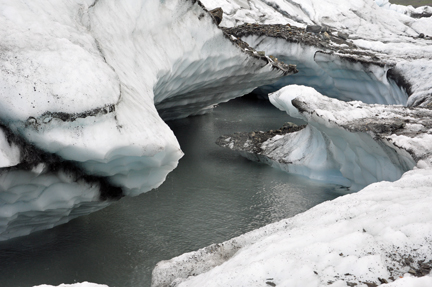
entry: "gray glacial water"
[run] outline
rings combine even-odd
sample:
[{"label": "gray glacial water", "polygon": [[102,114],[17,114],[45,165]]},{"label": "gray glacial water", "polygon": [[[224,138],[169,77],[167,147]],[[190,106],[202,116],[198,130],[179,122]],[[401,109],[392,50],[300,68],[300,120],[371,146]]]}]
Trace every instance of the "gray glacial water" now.
[{"label": "gray glacial water", "polygon": [[219,135],[242,131],[277,129],[290,119],[285,113],[279,111],[266,101],[246,99],[237,99],[221,105],[210,114],[169,122],[185,153],[176,170],[169,174],[165,183],[158,189],[134,198],[125,198],[103,210],[74,220],[67,224],[48,230],[0,243],[0,287],[27,287],[44,283],[53,285],[86,281],[109,285],[111,287],[150,287],[151,272],[157,262],[225,240],[306,210],[324,201],[333,199],[339,195],[336,186],[317,183],[301,177],[290,175],[265,165],[255,163],[217,146],[214,142]]}]

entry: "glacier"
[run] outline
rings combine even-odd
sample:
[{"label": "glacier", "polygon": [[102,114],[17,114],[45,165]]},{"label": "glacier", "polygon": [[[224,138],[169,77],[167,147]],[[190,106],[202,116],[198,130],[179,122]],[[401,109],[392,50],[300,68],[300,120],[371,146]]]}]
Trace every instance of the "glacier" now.
[{"label": "glacier", "polygon": [[159,186],[176,166],[183,154],[174,135],[164,121],[207,112],[216,104],[242,95],[261,85],[270,83],[285,75],[296,73],[295,66],[289,66],[260,55],[252,47],[246,48],[241,40],[231,38],[218,27],[213,15],[197,1],[142,1],[138,0],[119,2],[106,0],[84,1],[0,1],[0,34],[2,39],[0,61],[0,121],[3,127],[1,137],[1,161],[0,218],[0,241],[57,225],[76,217],[99,209],[124,196],[135,196]]},{"label": "glacier", "polygon": [[413,6],[409,5],[407,6],[395,4],[391,4],[388,0],[375,0],[376,4],[383,8],[393,10],[411,17],[417,18],[428,17],[432,16],[432,7],[428,6],[422,6],[415,8]]}]

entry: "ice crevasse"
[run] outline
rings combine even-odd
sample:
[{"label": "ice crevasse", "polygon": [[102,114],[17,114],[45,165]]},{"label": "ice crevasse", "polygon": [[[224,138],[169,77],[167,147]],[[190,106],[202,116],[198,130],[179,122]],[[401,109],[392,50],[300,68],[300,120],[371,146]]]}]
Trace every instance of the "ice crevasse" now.
[{"label": "ice crevasse", "polygon": [[108,0],[84,1],[0,1],[0,36],[2,40],[0,58],[0,113],[1,117],[0,176],[0,241],[64,223],[77,216],[97,210],[108,205],[111,200],[140,194],[160,185],[171,170],[175,168],[182,152],[174,135],[163,120],[203,113],[215,104],[245,94],[261,84],[271,83],[282,76],[294,72],[295,68],[273,62],[243,49],[218,28],[212,16],[198,1],[112,1]]}]

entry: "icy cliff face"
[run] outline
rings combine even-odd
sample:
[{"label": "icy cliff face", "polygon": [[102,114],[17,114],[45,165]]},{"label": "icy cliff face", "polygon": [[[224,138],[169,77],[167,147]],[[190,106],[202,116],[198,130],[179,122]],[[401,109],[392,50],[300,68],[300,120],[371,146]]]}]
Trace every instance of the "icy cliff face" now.
[{"label": "icy cliff face", "polygon": [[270,101],[278,108],[285,111],[291,116],[299,118],[307,122],[308,126],[298,131],[277,134],[264,141],[255,141],[256,133],[246,135],[247,141],[239,142],[235,136],[224,136],[217,141],[219,145],[230,148],[239,152],[250,159],[260,161],[289,172],[302,175],[317,180],[344,185],[355,191],[377,181],[394,181],[400,178],[403,173],[413,168],[417,162],[430,156],[432,123],[428,120],[432,115],[431,111],[427,109],[409,109],[398,106],[367,105],[360,102],[341,102],[321,95],[310,87],[292,85],[270,95]]},{"label": "icy cliff face", "polygon": [[[0,35],[2,39],[0,61],[0,118],[9,135],[1,135],[1,173],[0,206],[5,212],[0,214],[0,238],[5,239],[65,222],[78,215],[107,206],[100,200],[115,199],[124,195],[135,196],[159,186],[169,172],[175,168],[182,153],[174,135],[161,118],[172,119],[205,112],[212,105],[248,93],[257,86],[269,83],[285,75],[296,72],[295,68],[259,55],[251,48],[242,48],[241,41],[232,39],[218,28],[213,18],[199,2],[170,0],[161,2],[136,0],[119,2],[110,0],[84,1],[42,1],[0,2]],[[37,149],[37,157],[30,160],[25,156]],[[25,227],[25,220],[32,217],[33,226]],[[18,226],[24,226],[20,232]]]}]

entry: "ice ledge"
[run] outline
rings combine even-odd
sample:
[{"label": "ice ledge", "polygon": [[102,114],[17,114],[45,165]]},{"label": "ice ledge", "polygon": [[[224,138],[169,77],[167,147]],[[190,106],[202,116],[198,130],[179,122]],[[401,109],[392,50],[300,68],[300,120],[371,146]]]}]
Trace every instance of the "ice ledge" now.
[{"label": "ice ledge", "polygon": [[265,163],[291,173],[302,175],[315,180],[348,186],[352,192],[378,181],[394,181],[400,178],[403,173],[413,168],[417,162],[431,157],[432,121],[431,122],[432,111],[424,108],[408,108],[400,106],[369,105],[359,102],[343,102],[323,96],[310,87],[292,85],[284,88],[270,95],[271,102],[280,109],[287,112],[291,116],[299,118],[307,122],[308,126],[302,129],[284,128],[278,131],[245,133],[221,136],[216,143],[223,147],[229,148],[252,160]]},{"label": "ice ledge", "polygon": [[[393,182],[385,181],[371,184],[357,193],[343,196],[335,200],[323,203],[299,215],[253,231],[219,244],[213,245],[157,264],[152,275],[152,287],[177,286],[249,286],[307,286],[314,287],[331,285],[336,286],[417,286],[424,283],[426,287],[432,280],[429,274],[432,268],[432,246],[429,241],[432,236],[432,212],[430,208],[432,197],[431,110],[419,108],[410,109],[399,106],[368,105],[358,102],[345,103],[319,95],[311,88],[295,86],[289,87],[269,97],[275,105],[293,115],[308,121],[310,126],[320,126],[320,131],[339,130],[339,136],[346,136],[352,133],[359,133],[373,141],[380,141],[399,156],[403,155],[407,161],[411,160],[412,165],[417,164],[413,170],[405,172],[400,179]],[[285,135],[304,133],[308,128],[285,133]],[[271,138],[259,147],[265,150],[270,144]],[[280,131],[273,138],[280,139],[285,136]],[[355,160],[362,161],[368,158],[364,156]],[[392,169],[384,165],[382,169]],[[370,148],[372,153],[377,152]]]}]

